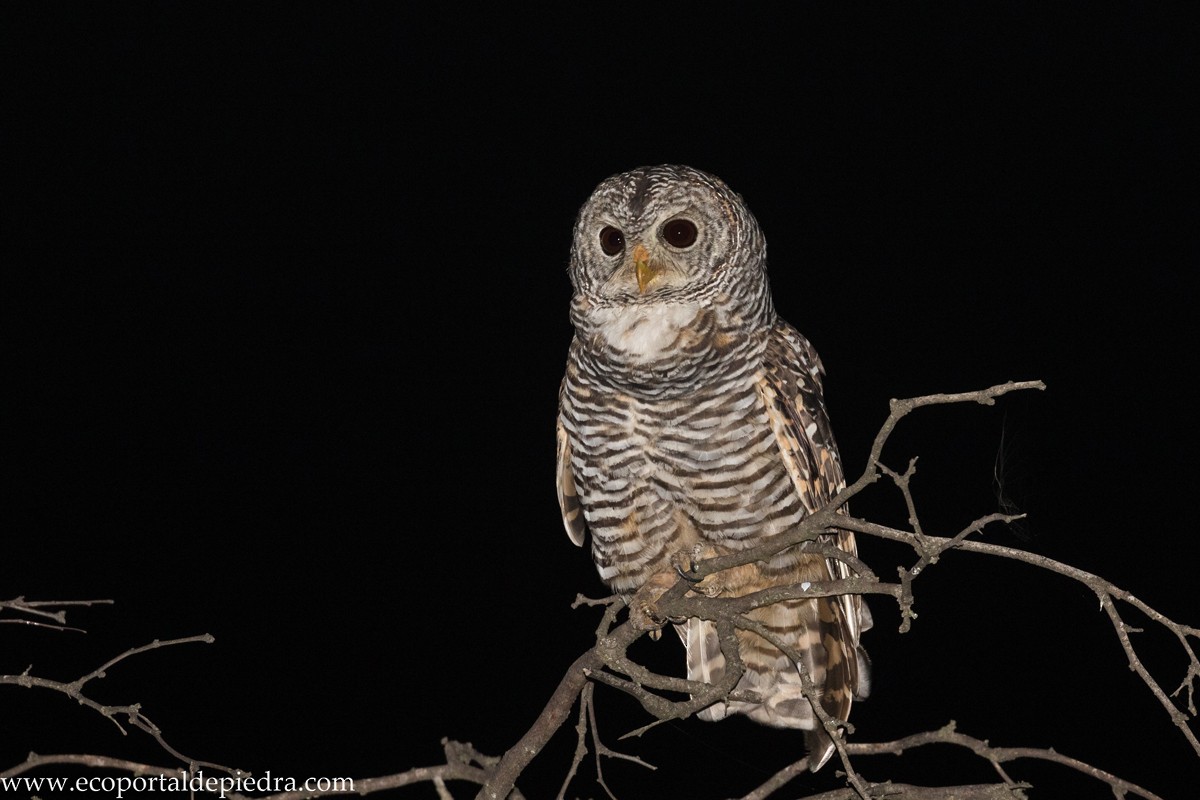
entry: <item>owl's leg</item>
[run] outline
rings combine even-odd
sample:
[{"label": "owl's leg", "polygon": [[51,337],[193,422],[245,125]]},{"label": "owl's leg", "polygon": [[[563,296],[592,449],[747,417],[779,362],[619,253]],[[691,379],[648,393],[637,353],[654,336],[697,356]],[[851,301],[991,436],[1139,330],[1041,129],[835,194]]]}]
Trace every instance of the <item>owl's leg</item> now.
[{"label": "owl's leg", "polygon": [[635,629],[643,631],[651,631],[651,639],[658,640],[661,635],[661,629],[669,622],[678,622],[682,620],[672,620],[659,614],[657,608],[657,601],[665,591],[675,584],[679,576],[673,571],[663,571],[653,575],[637,591],[629,601],[629,619]]},{"label": "owl's leg", "polygon": [[679,576],[693,584],[692,591],[710,597],[715,597],[725,592],[738,597],[742,588],[747,586],[756,578],[757,570],[753,564],[741,565],[699,578],[696,574],[699,563],[734,551],[728,548],[717,546],[707,542],[701,542],[686,550],[679,551],[673,555],[671,561]]}]

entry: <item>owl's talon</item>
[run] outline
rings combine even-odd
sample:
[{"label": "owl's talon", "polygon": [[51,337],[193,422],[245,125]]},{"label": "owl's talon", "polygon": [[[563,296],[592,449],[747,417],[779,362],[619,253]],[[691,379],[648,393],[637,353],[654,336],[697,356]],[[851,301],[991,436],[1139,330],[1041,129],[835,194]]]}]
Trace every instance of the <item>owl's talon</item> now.
[{"label": "owl's talon", "polygon": [[699,561],[717,555],[715,549],[709,545],[697,544],[688,550],[682,550],[674,553],[671,559],[671,563],[679,577],[694,583],[703,579],[694,576]]},{"label": "owl's talon", "polygon": [[701,561],[712,558],[721,554],[711,545],[703,543],[698,543],[689,550],[679,551],[671,559],[672,564],[678,576],[692,584],[692,591],[710,597],[714,597],[720,594],[723,589],[716,574],[700,577],[696,576],[697,565]]},{"label": "owl's talon", "polygon": [[651,638],[657,640],[656,632],[660,634],[662,628],[667,624],[668,620],[658,615],[657,610],[653,603],[647,602],[630,604],[629,613],[629,621],[636,630],[651,632]]}]

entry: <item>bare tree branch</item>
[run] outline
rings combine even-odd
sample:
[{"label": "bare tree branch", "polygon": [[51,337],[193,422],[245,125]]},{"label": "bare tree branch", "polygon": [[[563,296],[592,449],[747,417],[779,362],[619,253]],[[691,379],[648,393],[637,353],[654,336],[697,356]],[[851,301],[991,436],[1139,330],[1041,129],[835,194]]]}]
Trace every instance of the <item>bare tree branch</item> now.
[{"label": "bare tree branch", "polygon": [[0,773],[0,779],[11,778],[42,767],[59,764],[71,764],[96,768],[121,770],[135,776],[152,775],[177,775],[181,771],[179,767],[167,767],[152,765],[104,756],[87,754],[55,754],[45,755],[30,752],[25,761]]},{"label": "bare tree branch", "polygon": [[[917,786],[885,782],[870,785],[868,793],[871,800],[1025,800],[1026,796],[1022,789],[1031,788],[1024,784],[1013,786],[1001,784],[967,785],[944,787]],[[808,796],[804,800],[856,800],[859,796],[852,787]]]},{"label": "bare tree branch", "polygon": [[1051,749],[1020,747],[992,747],[988,742],[956,732],[956,723],[952,721],[939,730],[911,735],[891,742],[871,743],[854,743],[846,746],[850,753],[856,755],[900,754],[910,749],[931,744],[951,744],[966,748],[996,765],[1020,759],[1033,759],[1061,764],[1108,784],[1115,792],[1131,793],[1149,800],[1163,800],[1157,795],[1144,788],[1073,758],[1061,754]]},{"label": "bare tree branch", "polygon": [[592,736],[598,782],[612,800],[616,800],[615,796],[604,780],[601,763],[601,756],[623,759],[655,771],[656,767],[635,756],[611,750],[600,740],[598,728],[596,721],[595,708],[593,697],[593,687],[590,683],[584,689],[581,695],[581,709],[586,708]]},{"label": "bare tree branch", "polygon": [[[156,640],[146,645],[132,648],[112,658],[96,669],[68,683],[30,675],[32,665],[19,675],[0,675],[0,685],[15,685],[27,688],[41,688],[59,692],[94,710],[111,721],[124,736],[127,732],[118,717],[124,717],[126,723],[147,733],[170,755],[189,765],[209,767],[234,775],[244,775],[248,773],[218,764],[189,758],[178,751],[167,742],[161,730],[141,710],[141,704],[108,705],[97,702],[83,693],[85,686],[91,681],[104,678],[108,669],[129,657],[160,648],[193,643],[211,644],[215,640],[210,634],[194,636],[170,640]],[[79,601],[85,605],[98,601]],[[72,603],[54,603],[59,606]]]},{"label": "bare tree branch", "polygon": [[[45,629],[86,633],[84,629],[66,625],[66,607],[101,605],[114,603],[111,599],[93,600],[56,601],[27,601],[22,595],[11,600],[0,601],[0,616],[6,611],[36,619],[28,619],[21,616],[14,618],[0,617],[0,623],[11,624],[21,624]],[[49,609],[60,609],[55,612]]]},{"label": "bare tree branch", "polygon": [[[1179,642],[1188,661],[1188,668],[1180,686],[1173,694],[1177,697],[1185,688],[1188,693],[1188,711],[1193,717],[1196,713],[1193,701],[1195,679],[1200,678],[1200,660],[1191,639],[1200,639],[1200,629],[1176,622],[1125,590],[1098,576],[1047,557],[1019,549],[986,543],[925,536],[925,544],[932,543],[938,554],[949,549],[989,555],[1019,561],[1072,579],[1086,586],[1096,594],[1101,607],[1108,614],[1132,670],[1136,672],[1167,712],[1173,723],[1183,734],[1196,753],[1200,756],[1200,743],[1189,725],[1188,716],[1172,703],[1166,692],[1143,665],[1128,635],[1129,628],[1120,616],[1114,600],[1120,600],[1128,603],[1171,632]],[[903,531],[853,518],[845,517],[838,521],[840,527],[866,534],[919,546],[913,532]]]},{"label": "bare tree branch", "polygon": [[[467,764],[448,764],[438,766],[417,768],[393,775],[354,780],[354,791],[324,791],[300,790],[273,794],[253,800],[307,800],[312,798],[351,794],[362,795],[424,783],[435,783],[439,781],[444,785],[446,781],[461,781],[481,785],[487,778],[487,770]],[[251,800],[249,796],[236,793],[226,793],[228,800]],[[523,796],[516,791],[509,795],[510,800],[522,800]]]},{"label": "bare tree branch", "polygon": [[[579,716],[575,729],[577,734],[577,741],[571,764],[555,800],[564,800],[566,791],[571,781],[575,776],[578,768],[587,752],[586,738],[587,730],[587,709],[583,702],[581,693]],[[591,687],[585,687],[584,691],[589,691]]]}]

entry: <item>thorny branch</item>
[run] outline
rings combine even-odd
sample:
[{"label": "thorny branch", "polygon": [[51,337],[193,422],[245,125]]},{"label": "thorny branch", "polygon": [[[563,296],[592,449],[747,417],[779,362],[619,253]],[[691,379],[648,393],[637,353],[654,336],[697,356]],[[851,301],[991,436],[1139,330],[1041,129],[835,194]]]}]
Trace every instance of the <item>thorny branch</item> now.
[{"label": "thorny branch", "polygon": [[[853,729],[843,720],[833,719],[816,700],[816,689],[800,658],[768,630],[744,616],[750,610],[784,600],[846,594],[890,595],[898,605],[901,632],[907,631],[915,617],[912,583],[950,549],[1017,560],[1070,578],[1092,589],[1111,621],[1130,664],[1200,756],[1200,746],[1187,718],[1196,714],[1195,685],[1200,668],[1193,640],[1200,639],[1200,629],[1175,622],[1133,595],[1098,576],[1033,553],[971,539],[993,523],[1010,523],[1021,515],[992,514],[980,518],[951,536],[930,536],[922,527],[909,484],[917,466],[913,458],[902,474],[882,464],[883,447],[899,421],[917,408],[968,401],[988,405],[1011,391],[1046,388],[1040,381],[1006,383],[978,391],[890,401],[890,412],[873,443],[866,471],[827,505],[794,529],[753,548],[698,563],[688,581],[680,580],[657,600],[657,615],[667,619],[699,617],[713,622],[728,665],[720,683],[712,685],[654,673],[627,657],[628,647],[644,633],[617,619],[625,604],[621,598],[590,600],[579,596],[573,605],[603,606],[594,646],[573,662],[538,718],[521,739],[500,758],[483,756],[470,745],[443,740],[447,764],[355,781],[354,792],[359,795],[421,783],[433,783],[440,798],[450,797],[446,781],[461,781],[481,786],[477,798],[521,800],[516,779],[565,723],[578,698],[577,746],[558,797],[562,798],[586,755],[590,730],[600,785],[612,797],[600,771],[600,756],[639,759],[612,751],[600,742],[595,725],[593,682],[612,686],[635,697],[656,721],[627,735],[637,736],[662,721],[682,718],[721,700],[755,700],[752,693],[734,691],[743,671],[735,631],[747,629],[771,641],[797,664],[806,696],[835,745],[849,784],[846,788],[809,796],[809,800],[923,800],[1023,798],[1026,785],[1012,780],[1001,765],[1023,758],[1057,763],[1106,783],[1117,797],[1133,796],[1161,800],[1155,793],[1051,749],[994,746],[956,731],[954,724],[890,742],[868,743],[846,741]],[[992,764],[1002,782],[975,786],[926,787],[866,781],[854,767],[851,759],[903,752],[934,743],[962,747]],[[850,578],[775,587],[740,597],[707,597],[690,594],[691,581],[719,571],[765,559],[791,546],[845,562],[853,573]],[[1188,658],[1187,672],[1172,697],[1186,693],[1187,714],[1176,707],[1136,654],[1116,601],[1128,603],[1174,634]],[[898,581],[885,582],[859,560],[820,539],[836,528],[909,544],[918,558],[911,566],[898,568]],[[169,753],[192,766],[199,765],[168,747],[137,706],[103,707],[80,694],[83,686],[126,657],[158,647],[211,638],[193,637],[134,648],[71,684],[62,684],[28,675],[0,676],[0,682],[54,689],[66,693],[110,718],[123,713],[133,725],[150,731]],[[846,502],[886,475],[904,497],[911,531],[870,523],[843,513]],[[134,774],[162,774],[167,768],[87,755],[33,755],[0,776],[7,777],[50,764],[72,763],[121,769]],[[809,768],[805,759],[785,767],[742,799],[763,800]],[[8,610],[36,616],[41,605],[62,606],[68,603],[34,604],[20,598],[0,604],[0,612]],[[321,796],[310,791],[271,795],[269,800],[297,800]],[[671,700],[660,692],[688,695],[686,700]],[[64,627],[65,617],[57,616],[50,627]]]}]

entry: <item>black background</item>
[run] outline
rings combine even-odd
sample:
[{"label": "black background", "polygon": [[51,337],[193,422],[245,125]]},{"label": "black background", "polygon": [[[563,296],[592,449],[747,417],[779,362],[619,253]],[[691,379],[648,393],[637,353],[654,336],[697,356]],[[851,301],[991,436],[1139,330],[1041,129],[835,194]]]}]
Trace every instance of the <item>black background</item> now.
[{"label": "black background", "polygon": [[[36,5],[4,5],[3,231],[5,356],[1,595],[44,599],[113,598],[115,605],[71,612],[86,635],[3,626],[0,671],[69,680],[134,644],[209,631],[217,643],[151,652],[116,668],[90,691],[104,703],[140,702],[174,746],[191,756],[272,775],[371,776],[439,762],[443,735],[499,755],[529,726],[568,664],[590,644],[596,612],[568,608],[576,592],[604,594],[589,558],[563,535],[552,487],[557,390],[569,340],[567,258],[574,212],[601,178],[645,163],[682,162],[716,173],[744,196],[768,235],[776,307],[817,345],[827,369],[826,393],[848,473],[857,476],[890,399],[1040,377],[1049,390],[981,406],[926,411],[903,426],[885,456],[896,468],[921,455],[915,489],[929,533],[949,534],[1008,499],[1031,516],[1020,530],[986,535],[1099,572],[1178,620],[1196,623],[1194,512],[1195,229],[1194,28],[1163,10],[918,5],[865,14],[598,7],[530,12],[424,11],[388,4]],[[861,740],[883,740],[957,721],[961,730],[1001,745],[1051,746],[1172,797],[1191,796],[1200,773],[1194,753],[1132,672],[1094,596],[1076,583],[979,556],[949,555],[917,583],[919,620],[902,638],[893,606],[874,599],[875,695],[853,711]],[[799,736],[735,721],[670,723],[625,746],[661,766],[657,773],[613,761],[606,776],[620,798],[740,795],[803,753]],[[56,694],[10,687],[2,693],[1,769],[35,752],[98,752],[169,764],[153,743]],[[990,767],[949,749],[859,763],[866,776],[929,783],[994,780]],[[1020,763],[1008,770],[1059,797],[1109,797],[1108,790],[1059,768]],[[530,797],[554,796],[575,744],[568,730],[532,765],[523,785]],[[1186,664],[1171,638],[1152,628],[1135,639],[1169,692]],[[598,690],[600,725],[609,742],[647,719],[630,700]],[[904,523],[897,495],[880,485],[854,507],[878,521]],[[861,550],[884,576],[912,557],[870,540]],[[671,637],[638,651],[664,670],[683,666]],[[839,785],[831,769],[802,780],[793,793]],[[587,766],[571,795],[599,795]]]}]

